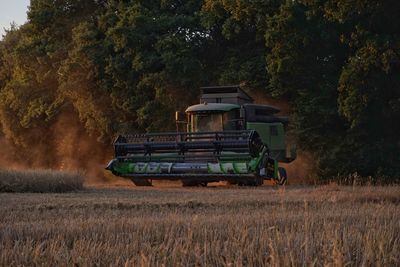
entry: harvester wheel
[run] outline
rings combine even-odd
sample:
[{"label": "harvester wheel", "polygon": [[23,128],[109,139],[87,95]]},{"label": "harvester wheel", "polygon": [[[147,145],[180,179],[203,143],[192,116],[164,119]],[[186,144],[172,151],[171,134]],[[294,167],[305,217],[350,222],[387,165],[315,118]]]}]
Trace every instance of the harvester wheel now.
[{"label": "harvester wheel", "polygon": [[152,183],[147,179],[143,179],[131,178],[132,182],[136,185],[134,186],[152,186]]},{"label": "harvester wheel", "polygon": [[260,177],[257,177],[255,182],[255,186],[262,186],[264,183],[264,178]]},{"label": "harvester wheel", "polygon": [[208,183],[209,182],[202,181],[204,182],[201,182],[198,184],[204,187],[207,187]]},{"label": "harvester wheel", "polygon": [[287,182],[287,174],[286,170],[282,167],[279,167],[278,170],[278,176],[276,180],[276,183],[280,185],[285,185]]},{"label": "harvester wheel", "polygon": [[238,183],[239,186],[259,186],[263,185],[264,181],[265,180],[261,177],[255,177],[255,178],[250,180],[240,181]]},{"label": "harvester wheel", "polygon": [[200,181],[188,180],[182,180],[182,183],[183,187],[190,187],[201,186],[206,187],[208,183],[209,182],[204,181]]}]

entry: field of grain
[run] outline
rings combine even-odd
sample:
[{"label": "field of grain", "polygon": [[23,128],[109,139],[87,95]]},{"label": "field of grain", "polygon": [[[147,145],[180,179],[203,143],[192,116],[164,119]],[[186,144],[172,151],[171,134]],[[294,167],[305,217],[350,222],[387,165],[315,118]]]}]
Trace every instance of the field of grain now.
[{"label": "field of grain", "polygon": [[257,188],[222,187],[206,188],[87,188],[78,192],[60,194],[0,193],[0,266],[194,266],[400,266],[400,187],[345,187],[330,185],[317,187],[303,187],[295,186],[283,188],[268,186]]},{"label": "field of grain", "polygon": [[73,172],[49,170],[0,170],[0,192],[25,192],[46,193],[50,192],[57,193],[72,191],[83,188],[84,177],[77,172]]}]

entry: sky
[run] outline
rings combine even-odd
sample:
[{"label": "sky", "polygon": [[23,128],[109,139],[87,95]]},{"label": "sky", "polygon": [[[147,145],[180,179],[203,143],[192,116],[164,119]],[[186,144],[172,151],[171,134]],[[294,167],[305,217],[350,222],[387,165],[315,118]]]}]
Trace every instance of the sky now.
[{"label": "sky", "polygon": [[26,12],[27,12],[30,1],[31,0],[0,0],[0,39],[2,39],[2,35],[4,34],[4,29],[2,28],[10,28],[10,23],[14,22],[19,26],[25,23],[27,19],[27,15]]}]

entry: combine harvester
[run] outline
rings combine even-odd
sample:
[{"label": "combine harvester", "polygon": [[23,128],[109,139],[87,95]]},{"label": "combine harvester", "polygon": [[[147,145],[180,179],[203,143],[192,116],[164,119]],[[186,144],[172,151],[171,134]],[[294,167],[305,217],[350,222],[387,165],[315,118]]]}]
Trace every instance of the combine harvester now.
[{"label": "combine harvester", "polygon": [[[106,169],[111,171],[115,175],[131,179],[138,186],[150,186],[152,180],[182,180],[183,186],[205,186],[210,182],[227,181],[232,184],[252,186],[258,186],[263,184],[264,180],[272,180],[281,185],[286,184],[287,176],[285,169],[278,166],[279,162],[289,163],[296,158],[296,149],[287,145],[285,141],[285,132],[288,122],[288,118],[276,116],[280,109],[267,105],[261,105],[253,104],[253,99],[249,96],[238,86],[224,86],[220,87],[202,87],[200,104],[188,107],[185,113],[176,112],[177,133],[153,133],[133,135],[122,135],[117,138],[114,144],[115,152],[115,158],[111,160]],[[187,130],[183,132],[178,131],[183,124]]]}]

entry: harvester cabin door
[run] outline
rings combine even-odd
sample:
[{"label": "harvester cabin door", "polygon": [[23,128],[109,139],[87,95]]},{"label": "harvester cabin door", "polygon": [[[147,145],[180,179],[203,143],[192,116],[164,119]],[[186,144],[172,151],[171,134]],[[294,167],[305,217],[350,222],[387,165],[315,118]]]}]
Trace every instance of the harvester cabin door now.
[{"label": "harvester cabin door", "polygon": [[287,148],[285,147],[284,132],[283,125],[280,123],[274,123],[269,125],[269,139],[270,137],[269,144],[269,148],[272,150],[284,150]]}]

